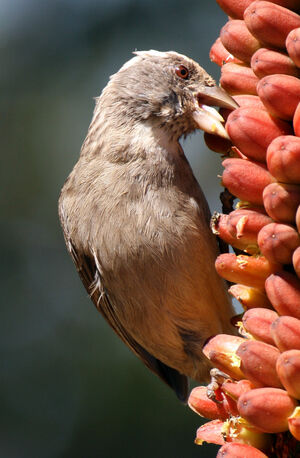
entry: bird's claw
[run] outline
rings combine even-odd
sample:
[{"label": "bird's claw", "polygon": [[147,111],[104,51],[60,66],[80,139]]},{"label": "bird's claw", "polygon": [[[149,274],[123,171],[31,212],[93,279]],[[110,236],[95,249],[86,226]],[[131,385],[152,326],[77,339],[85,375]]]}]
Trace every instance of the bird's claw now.
[{"label": "bird's claw", "polygon": [[223,401],[219,401],[216,397],[216,392],[220,387],[226,380],[231,380],[230,376],[216,368],[212,368],[210,371],[211,381],[207,386],[207,397],[212,400],[216,403],[220,403]]}]

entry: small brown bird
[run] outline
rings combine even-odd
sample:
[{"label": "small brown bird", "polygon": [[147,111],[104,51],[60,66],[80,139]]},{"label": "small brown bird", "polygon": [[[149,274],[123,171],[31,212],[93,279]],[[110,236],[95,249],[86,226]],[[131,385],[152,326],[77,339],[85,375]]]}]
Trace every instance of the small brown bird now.
[{"label": "small brown bird", "polygon": [[198,128],[228,138],[220,115],[211,105],[232,108],[238,106],[195,61],[175,52],[139,51],[113,76],[97,101],[93,117],[77,163],[65,183],[59,201],[59,214],[67,246],[85,287],[95,305],[116,333],[145,364],[173,389],[181,400],[186,400],[189,376],[201,382],[207,380],[210,366],[201,350],[206,339],[217,333],[232,332],[230,321],[233,311],[222,281],[215,272],[214,263],[217,253],[216,241],[209,228],[210,212],[205,198],[180,145],[179,139]]}]

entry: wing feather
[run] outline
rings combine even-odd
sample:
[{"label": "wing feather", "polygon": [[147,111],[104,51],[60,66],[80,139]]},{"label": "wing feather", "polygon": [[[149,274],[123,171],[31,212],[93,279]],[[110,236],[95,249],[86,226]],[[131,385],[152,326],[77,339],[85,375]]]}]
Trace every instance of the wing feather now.
[{"label": "wing feather", "polygon": [[107,291],[103,283],[101,276],[101,267],[97,258],[96,253],[91,250],[92,255],[89,256],[78,251],[65,231],[66,242],[68,249],[75,264],[76,268],[83,283],[93,302],[102,315],[114,331],[139,359],[153,372],[157,375],[168,385],[174,390],[177,396],[182,402],[186,402],[188,394],[188,390],[189,386],[187,377],[176,370],[163,363],[152,355],[146,350],[129,334],[120,321]]}]

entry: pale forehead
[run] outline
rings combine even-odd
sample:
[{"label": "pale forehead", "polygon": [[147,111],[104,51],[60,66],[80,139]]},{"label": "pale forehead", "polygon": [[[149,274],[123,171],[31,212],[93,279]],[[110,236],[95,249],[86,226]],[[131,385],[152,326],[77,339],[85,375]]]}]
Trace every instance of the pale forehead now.
[{"label": "pale forehead", "polygon": [[164,59],[168,59],[173,58],[180,60],[184,60],[188,62],[194,62],[189,58],[182,54],[180,54],[174,51],[170,51],[164,52],[153,50],[149,50],[147,51],[135,51],[134,53],[136,56],[132,58],[123,65],[120,70],[124,70],[139,62],[148,57],[156,57]]}]

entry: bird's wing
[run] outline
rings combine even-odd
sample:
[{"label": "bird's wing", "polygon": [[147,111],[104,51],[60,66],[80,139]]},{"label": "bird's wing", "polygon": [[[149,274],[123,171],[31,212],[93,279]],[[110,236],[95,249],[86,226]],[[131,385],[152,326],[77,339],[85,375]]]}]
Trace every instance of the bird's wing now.
[{"label": "bird's wing", "polygon": [[100,273],[101,269],[98,263],[97,256],[89,256],[79,253],[70,239],[66,236],[67,246],[75,264],[80,277],[94,304],[101,313],[108,323],[116,333],[133,352],[136,356],[140,358],[144,364],[174,390],[177,396],[182,402],[186,402],[188,394],[188,379],[185,375],[181,374],[176,370],[168,366],[153,356],[134,340],[124,327],[120,321],[103,283]]}]

